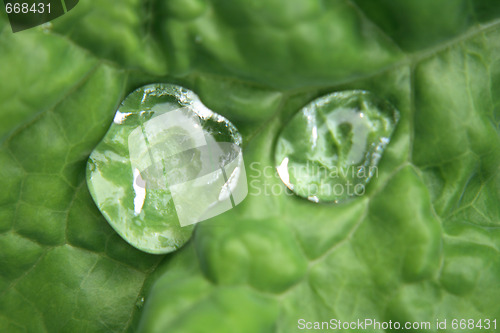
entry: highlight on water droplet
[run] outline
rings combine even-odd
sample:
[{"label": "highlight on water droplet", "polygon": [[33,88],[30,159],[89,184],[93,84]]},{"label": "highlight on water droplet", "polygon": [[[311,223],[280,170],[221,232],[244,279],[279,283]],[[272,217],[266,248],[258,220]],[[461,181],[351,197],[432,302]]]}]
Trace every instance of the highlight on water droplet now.
[{"label": "highlight on water droplet", "polygon": [[91,194],[97,206],[112,227],[128,242],[137,248],[150,253],[168,253],[180,247],[190,238],[194,224],[225,212],[241,202],[247,196],[247,183],[242,154],[240,147],[242,140],[237,130],[228,120],[205,107],[193,92],[178,86],[167,84],[154,84],[137,89],[124,100],[116,113],[112,125],[103,139],[89,157],[87,171],[87,183]]},{"label": "highlight on water droplet", "polygon": [[278,174],[285,185],[297,195],[314,202],[331,202],[338,203],[365,193],[365,187],[371,178],[378,176],[378,164],[396,126],[399,118],[399,113],[390,103],[367,91],[353,90],[333,93],[316,99],[301,109],[283,129],[278,138],[275,149],[275,163]]}]

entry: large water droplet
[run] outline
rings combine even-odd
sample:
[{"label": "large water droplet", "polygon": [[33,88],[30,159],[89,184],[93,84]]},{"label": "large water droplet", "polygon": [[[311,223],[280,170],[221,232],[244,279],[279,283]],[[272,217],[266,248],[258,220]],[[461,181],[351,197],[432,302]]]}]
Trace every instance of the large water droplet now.
[{"label": "large water droplet", "polygon": [[242,138],[236,128],[226,119],[205,107],[193,92],[178,86],[166,84],[155,84],[140,88],[130,94],[122,103],[115,115],[113,123],[106,135],[89,157],[87,172],[87,181],[90,192],[100,211],[114,229],[130,244],[144,251],[152,253],[168,253],[182,246],[190,237],[195,223],[217,215],[231,208],[243,200],[247,193],[247,189],[244,166],[240,148]]},{"label": "large water droplet", "polygon": [[278,173],[285,185],[298,195],[314,202],[341,202],[351,197],[364,195],[365,186],[371,178],[378,175],[377,165],[396,125],[399,117],[397,110],[389,103],[368,92],[355,90],[333,93],[317,99],[304,107],[284,128],[277,141],[275,152],[275,160]]}]

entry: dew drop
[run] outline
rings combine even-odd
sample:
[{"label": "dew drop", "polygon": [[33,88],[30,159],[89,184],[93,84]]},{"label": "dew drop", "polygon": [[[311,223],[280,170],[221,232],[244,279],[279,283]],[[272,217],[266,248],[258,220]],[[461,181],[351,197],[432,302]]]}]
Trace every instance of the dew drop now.
[{"label": "dew drop", "polygon": [[141,298],[138,298],[136,302],[136,306],[137,308],[141,308],[143,307],[145,302],[145,298],[143,297],[139,297]]},{"label": "dew drop", "polygon": [[179,86],[167,84],[153,84],[137,89],[126,97],[116,113],[111,126],[103,139],[90,155],[87,167],[87,183],[91,194],[99,210],[118,234],[134,247],[150,253],[169,253],[182,246],[192,236],[193,224],[220,214],[241,202],[247,194],[247,186],[243,160],[240,147],[242,140],[238,131],[227,119],[209,110],[192,91]]},{"label": "dew drop", "polygon": [[53,27],[53,26],[52,22],[47,22],[40,25],[40,26],[43,32],[48,33],[52,31]]},{"label": "dew drop", "polygon": [[279,176],[286,186],[296,194],[313,202],[329,202],[338,203],[365,193],[365,187],[371,178],[379,176],[377,166],[385,148],[388,144],[399,118],[399,113],[391,104],[366,91],[355,90],[332,93],[317,99],[310,103],[300,110],[283,129],[277,141],[275,149],[275,164]]}]

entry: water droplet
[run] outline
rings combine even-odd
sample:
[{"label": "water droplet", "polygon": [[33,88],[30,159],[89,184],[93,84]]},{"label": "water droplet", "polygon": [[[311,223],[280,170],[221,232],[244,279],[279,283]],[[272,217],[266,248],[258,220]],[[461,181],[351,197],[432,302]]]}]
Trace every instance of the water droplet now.
[{"label": "water droplet", "polygon": [[47,22],[40,25],[40,26],[43,32],[47,33],[52,31],[53,26],[52,22]]},{"label": "water droplet", "polygon": [[367,182],[378,175],[377,165],[398,121],[399,113],[391,104],[366,91],[355,90],[333,93],[317,99],[305,106],[284,128],[277,141],[275,152],[275,160],[278,174],[286,186],[299,196],[314,202],[331,202],[338,203],[352,197],[364,195]]},{"label": "water droplet", "polygon": [[113,228],[128,242],[137,248],[150,253],[168,253],[182,246],[190,237],[195,223],[217,215],[235,206],[245,198],[247,191],[245,171],[240,147],[242,140],[238,131],[228,120],[206,108],[192,91],[178,86],[166,84],[153,84],[138,89],[130,94],[122,103],[115,115],[112,125],[103,139],[91,154],[87,165],[87,181],[90,192],[98,208]]},{"label": "water droplet", "polygon": [[137,299],[136,303],[136,307],[141,308],[143,307],[145,302],[145,298],[143,297],[141,297]]}]

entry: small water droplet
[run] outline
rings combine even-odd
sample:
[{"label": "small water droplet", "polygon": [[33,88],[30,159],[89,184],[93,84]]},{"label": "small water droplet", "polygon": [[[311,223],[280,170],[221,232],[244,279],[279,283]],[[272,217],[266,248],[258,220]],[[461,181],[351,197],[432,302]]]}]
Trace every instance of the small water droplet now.
[{"label": "small water droplet", "polygon": [[391,104],[366,91],[355,90],[334,93],[318,98],[304,107],[284,128],[277,141],[275,152],[275,161],[278,174],[285,185],[297,195],[314,202],[331,202],[338,203],[352,197],[364,195],[367,182],[378,175],[377,165],[399,119],[399,113]]},{"label": "small water droplet", "polygon": [[91,194],[98,208],[113,228],[128,242],[137,248],[150,253],[169,253],[180,247],[190,238],[193,228],[192,224],[220,214],[241,202],[247,194],[247,186],[243,160],[240,147],[242,139],[238,131],[228,120],[205,107],[193,92],[180,86],[165,84],[153,84],[138,89],[126,97],[116,113],[112,125],[103,139],[90,155],[87,170],[87,183]]},{"label": "small water droplet", "polygon": [[145,302],[145,298],[144,297],[140,297],[137,301],[136,303],[136,307],[141,308],[143,307]]},{"label": "small water droplet", "polygon": [[53,27],[53,26],[52,22],[47,22],[40,25],[40,26],[42,30],[42,31],[47,33],[52,31]]}]

